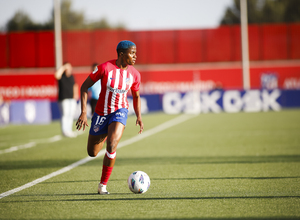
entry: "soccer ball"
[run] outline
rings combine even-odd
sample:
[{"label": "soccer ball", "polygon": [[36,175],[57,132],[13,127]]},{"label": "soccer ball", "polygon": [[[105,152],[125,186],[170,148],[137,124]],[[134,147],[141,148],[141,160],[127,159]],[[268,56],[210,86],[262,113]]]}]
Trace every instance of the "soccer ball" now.
[{"label": "soccer ball", "polygon": [[134,171],[129,177],[127,183],[128,181],[128,186],[130,190],[134,193],[140,193],[140,194],[144,193],[149,189],[150,185],[150,179],[148,175],[145,172],[141,171]]}]

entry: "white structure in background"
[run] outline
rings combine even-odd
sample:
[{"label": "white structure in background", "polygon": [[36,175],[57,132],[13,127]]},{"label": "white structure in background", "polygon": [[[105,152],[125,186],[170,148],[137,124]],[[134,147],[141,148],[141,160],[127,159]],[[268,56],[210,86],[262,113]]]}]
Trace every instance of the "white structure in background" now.
[{"label": "white structure in background", "polygon": [[240,0],[241,21],[241,36],[242,56],[242,61],[243,81],[243,86],[244,90],[249,90],[250,88],[250,82],[249,63],[249,51],[248,32],[248,28],[247,9],[247,0]]},{"label": "white structure in background", "polygon": [[57,69],[62,66],[62,46],[61,27],[61,9],[60,11],[61,4],[60,0],[53,0],[54,6],[54,18],[55,44],[55,53],[56,69]]}]

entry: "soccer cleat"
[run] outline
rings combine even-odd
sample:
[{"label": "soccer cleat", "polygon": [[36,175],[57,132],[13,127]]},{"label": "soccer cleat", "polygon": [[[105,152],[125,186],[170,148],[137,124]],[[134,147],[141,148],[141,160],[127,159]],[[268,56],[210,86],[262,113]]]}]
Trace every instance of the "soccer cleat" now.
[{"label": "soccer cleat", "polygon": [[99,182],[98,189],[98,194],[102,195],[109,194],[110,194],[106,189],[106,185],[104,185],[100,183]]}]

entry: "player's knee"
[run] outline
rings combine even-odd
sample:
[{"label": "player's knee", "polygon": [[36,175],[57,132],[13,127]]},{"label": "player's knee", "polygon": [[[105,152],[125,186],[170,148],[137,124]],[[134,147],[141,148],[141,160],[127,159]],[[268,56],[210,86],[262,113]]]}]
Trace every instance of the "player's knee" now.
[{"label": "player's knee", "polygon": [[87,150],[88,155],[91,157],[96,157],[99,151],[97,148],[93,147],[88,147]]},{"label": "player's knee", "polygon": [[117,148],[118,141],[114,139],[107,142],[107,151],[110,152],[115,152]]},{"label": "player's knee", "polygon": [[87,151],[89,156],[92,157],[96,157],[97,155],[97,153],[95,151],[89,150]]}]

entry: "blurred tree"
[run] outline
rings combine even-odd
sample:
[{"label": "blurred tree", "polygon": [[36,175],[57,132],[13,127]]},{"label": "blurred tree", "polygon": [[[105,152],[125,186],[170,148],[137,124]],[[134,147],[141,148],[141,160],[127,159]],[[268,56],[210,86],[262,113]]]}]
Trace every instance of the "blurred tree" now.
[{"label": "blurred tree", "polygon": [[[105,18],[101,19],[98,21],[86,22],[85,20],[85,16],[83,12],[77,12],[73,10],[72,9],[72,4],[71,0],[63,0],[61,4],[61,17],[62,29],[65,30],[96,29],[111,29],[116,28],[111,26]],[[115,27],[117,28],[123,28],[125,27],[121,25],[121,27],[119,26]]]},{"label": "blurred tree", "polygon": [[65,0],[61,2],[61,25],[63,30],[68,30],[81,29],[85,29],[84,14],[83,12],[77,12],[72,10],[71,5],[71,1],[69,0]]},{"label": "blurred tree", "polygon": [[28,30],[32,31],[37,30],[49,29],[49,24],[37,24],[33,22],[29,16],[24,12],[20,10],[21,11],[17,11],[15,15],[7,22],[6,26],[6,30],[9,31],[23,31]]},{"label": "blurred tree", "polygon": [[[120,29],[124,29],[124,25],[120,24],[115,27],[113,27],[109,24],[105,18],[98,20],[100,21],[86,22],[85,20],[85,16],[83,12],[74,11],[72,8],[72,0],[62,0],[61,5],[61,22],[63,30],[72,30],[95,29],[110,29],[115,28]],[[52,9],[52,15],[48,22],[42,24],[40,23],[34,23],[29,16],[25,12],[21,11],[16,12],[16,14],[10,19],[6,25],[6,29],[8,32],[13,31],[23,31],[46,30],[54,30],[54,13]]]},{"label": "blurred tree", "polygon": [[116,26],[112,27],[104,17],[103,19],[102,19],[98,21],[91,22],[86,25],[86,28],[91,29],[125,29],[125,25],[124,25],[121,23],[117,24]]},{"label": "blurred tree", "polygon": [[105,18],[102,19],[98,21],[91,22],[87,25],[89,29],[110,29],[111,27]]},{"label": "blurred tree", "polygon": [[29,16],[24,12],[22,11],[17,11],[15,15],[10,19],[6,25],[6,27],[8,31],[25,30],[30,29],[33,25],[33,23]]},{"label": "blurred tree", "polygon": [[[299,22],[300,20],[300,7],[299,0],[247,0],[248,14],[248,23],[278,23]],[[230,24],[240,24],[240,0],[234,0],[232,7],[228,7],[221,21],[221,25]]]}]

